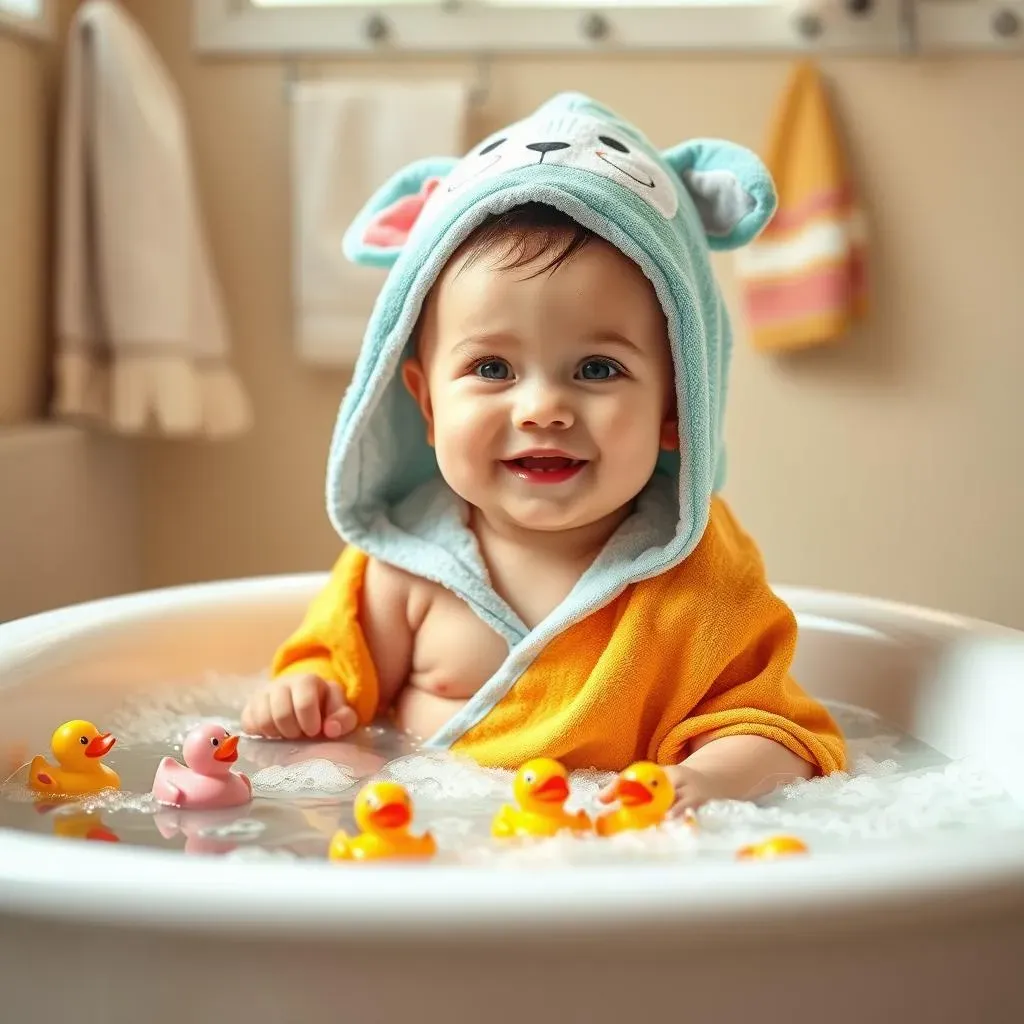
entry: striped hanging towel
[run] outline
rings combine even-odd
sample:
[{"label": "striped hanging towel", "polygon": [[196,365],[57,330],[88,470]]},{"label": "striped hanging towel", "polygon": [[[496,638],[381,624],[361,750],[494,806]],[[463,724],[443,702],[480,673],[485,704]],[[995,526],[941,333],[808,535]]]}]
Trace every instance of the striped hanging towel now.
[{"label": "striped hanging towel", "polygon": [[793,68],[772,125],[765,161],[775,181],[778,197],[777,213],[758,238],[736,253],[736,265],[753,346],[762,351],[790,350],[836,340],[865,315],[867,299],[864,220],[830,110],[826,89],[814,64],[801,61]]}]

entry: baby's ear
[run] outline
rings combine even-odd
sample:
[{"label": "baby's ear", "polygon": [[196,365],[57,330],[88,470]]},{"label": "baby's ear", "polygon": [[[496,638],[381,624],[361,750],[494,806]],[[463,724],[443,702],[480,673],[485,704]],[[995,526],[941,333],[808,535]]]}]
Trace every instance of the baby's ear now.
[{"label": "baby's ear", "polygon": [[699,139],[686,142],[663,152],[662,156],[678,175],[692,198],[705,230],[709,247],[716,250],[736,249],[752,241],[773,216],[777,205],[776,191],[768,169],[757,155],[742,146],[725,141],[710,139]]},{"label": "baby's ear", "polygon": [[414,225],[434,189],[459,161],[455,158],[446,157],[424,159],[412,163],[396,173],[374,193],[346,231],[342,243],[343,250],[347,258],[358,264],[380,267],[391,267],[403,248]]}]

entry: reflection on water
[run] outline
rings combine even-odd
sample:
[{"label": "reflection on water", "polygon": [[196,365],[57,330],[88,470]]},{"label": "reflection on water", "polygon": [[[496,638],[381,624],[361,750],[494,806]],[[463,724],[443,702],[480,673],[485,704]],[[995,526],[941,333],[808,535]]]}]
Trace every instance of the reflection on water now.
[{"label": "reflection on water", "polygon": [[329,840],[350,809],[359,781],[377,773],[392,759],[412,751],[406,738],[380,727],[370,727],[342,741],[305,743],[242,739],[235,768],[254,780],[254,800],[247,806],[211,811],[184,811],[159,805],[148,795],[158,763],[167,753],[181,759],[180,744],[119,743],[104,761],[119,773],[123,789],[93,795],[74,802],[37,803],[24,787],[26,773],[23,767],[5,786],[6,799],[0,805],[0,826],[82,839],[106,838],[135,845],[177,848],[189,854],[225,854],[255,842],[269,851],[280,847],[300,856],[322,856]]},{"label": "reflection on water", "polygon": [[[365,728],[340,741],[295,742],[242,739],[236,768],[252,778],[255,797],[250,805],[218,811],[182,811],[158,805],[149,794],[156,766],[165,754],[180,758],[182,739],[196,722],[211,717],[235,732],[245,689],[238,681],[215,680],[213,684],[135,699],[100,726],[117,734],[119,742],[105,761],[121,775],[122,791],[94,795],[72,803],[41,803],[26,789],[24,765],[6,784],[0,797],[0,826],[80,841],[105,842],[180,850],[191,856],[325,858],[331,835],[339,828],[353,830],[352,804],[361,783],[376,778],[391,778],[407,786],[415,802],[414,831],[429,828],[438,840],[441,860],[486,864],[499,857],[526,863],[631,859],[734,857],[737,848],[781,831],[799,834],[817,853],[897,839],[939,837],[964,828],[1021,829],[1023,813],[984,772],[965,762],[950,762],[923,743],[890,728],[870,713],[846,706],[831,706],[850,743],[852,773],[783,789],[758,803],[718,802],[701,810],[696,833],[679,820],[655,832],[598,840],[565,836],[543,843],[499,844],[489,837],[490,820],[512,790],[510,773],[483,769],[447,755],[419,751],[409,738],[382,724]],[[609,773],[574,772],[569,807],[598,811],[597,794]]]}]

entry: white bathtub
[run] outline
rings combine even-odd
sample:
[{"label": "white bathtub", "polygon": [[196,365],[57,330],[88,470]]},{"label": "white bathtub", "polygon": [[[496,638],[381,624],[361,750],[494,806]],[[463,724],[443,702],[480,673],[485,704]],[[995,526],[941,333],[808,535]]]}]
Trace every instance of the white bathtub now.
[{"label": "white bathtub", "polygon": [[[0,1020],[14,1024],[175,1024],[231,1020],[264,1024],[513,1021],[615,1024],[645,1017],[692,1022],[987,1022],[1024,1021],[1024,841],[978,836],[942,847],[909,845],[883,854],[802,858],[786,862],[550,870],[398,868],[343,870],[326,862],[249,863],[96,843],[74,843],[0,830]],[[88,604],[0,626],[0,745],[25,738],[43,750],[56,721],[72,715],[101,720],[126,690],[207,671],[252,672],[265,665],[275,642],[292,626],[323,577],[311,574],[174,589]],[[1013,787],[1024,763],[1024,636],[951,616],[856,598],[786,588],[803,626],[796,671],[815,694],[872,708],[953,757],[1017,745],[1003,771]]]}]

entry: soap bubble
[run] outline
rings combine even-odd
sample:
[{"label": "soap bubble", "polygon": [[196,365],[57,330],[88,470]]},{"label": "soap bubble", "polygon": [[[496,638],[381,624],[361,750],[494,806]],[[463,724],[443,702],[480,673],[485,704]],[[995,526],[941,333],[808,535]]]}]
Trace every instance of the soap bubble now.
[{"label": "soap bubble", "polygon": [[917,839],[975,829],[1016,830],[1024,826],[1024,816],[1007,798],[1002,786],[979,765],[965,758],[941,766],[905,771],[893,762],[867,765],[868,771],[852,771],[795,783],[758,802],[720,801],[709,803],[697,813],[701,828],[722,834],[774,833],[783,831],[804,836],[816,835],[834,845],[842,839],[845,845],[855,840],[885,841]]},{"label": "soap bubble", "polygon": [[444,752],[425,752],[401,757],[389,762],[374,778],[400,783],[406,788],[413,800],[475,801],[508,799],[510,795],[512,774],[506,771],[482,768],[473,761]]},{"label": "soap bubble", "polygon": [[254,796],[275,797],[334,795],[341,794],[352,788],[356,781],[355,775],[344,765],[322,758],[316,758],[284,765],[272,765],[257,772],[251,779]]},{"label": "soap bubble", "polygon": [[155,814],[162,806],[151,793],[135,793],[127,791],[110,789],[76,799],[75,804],[78,810],[88,813],[125,811],[146,814]]}]

